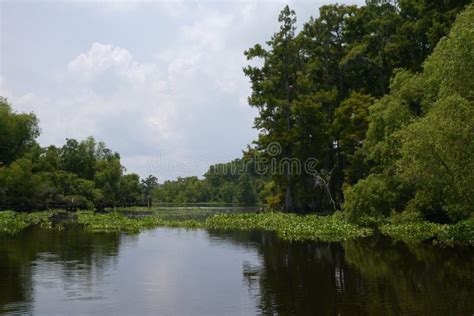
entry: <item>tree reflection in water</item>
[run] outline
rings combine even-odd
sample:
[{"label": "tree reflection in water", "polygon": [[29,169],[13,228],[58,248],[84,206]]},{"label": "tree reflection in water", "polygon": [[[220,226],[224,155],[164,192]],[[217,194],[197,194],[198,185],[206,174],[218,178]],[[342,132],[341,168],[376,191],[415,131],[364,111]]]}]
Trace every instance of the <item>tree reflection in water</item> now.
[{"label": "tree reflection in water", "polygon": [[[93,311],[107,302],[110,313],[123,312],[114,298],[120,290],[124,298],[141,303],[131,308],[139,315],[141,311],[176,310],[176,304],[186,304],[186,299],[195,299],[194,304],[203,310],[243,312],[249,310],[264,314],[331,315],[429,314],[437,315],[470,314],[474,311],[474,253],[472,249],[445,249],[428,245],[409,246],[402,243],[394,243],[380,236],[343,243],[289,242],[279,239],[274,233],[254,231],[223,232],[219,231],[200,232],[166,229],[145,235],[124,237],[119,234],[90,233],[77,226],[72,225],[61,231],[31,228],[15,236],[0,236],[0,314],[13,312],[28,314],[44,310],[46,304],[57,304],[57,310],[63,310],[66,306],[73,311]],[[215,257],[223,253],[243,262],[228,266]],[[229,290],[235,291],[237,296],[211,296]],[[199,288],[199,297],[189,291],[189,286]],[[189,261],[189,253],[201,256],[195,261]],[[137,279],[135,267],[140,267],[142,279]],[[242,284],[237,284],[241,272],[239,266],[243,269]],[[181,260],[177,269],[167,268]],[[120,282],[121,276],[128,276],[128,282]],[[187,247],[198,247],[198,253]],[[244,297],[238,297],[240,286]],[[150,298],[147,290],[155,290]],[[161,273],[155,273],[161,264]],[[213,268],[202,272],[203,267]],[[102,299],[93,304],[94,299]],[[116,278],[106,277],[113,274]],[[223,282],[216,283],[217,278]]]},{"label": "tree reflection in water", "polygon": [[250,245],[256,248],[261,258],[261,265],[244,264],[243,269],[245,283],[251,292],[257,297],[259,310],[264,314],[295,314],[299,315],[322,314],[366,314],[373,315],[388,314],[424,314],[428,313],[438,315],[463,314],[467,311],[474,311],[474,302],[472,298],[474,294],[474,252],[470,249],[445,249],[428,245],[411,246],[401,243],[396,243],[381,237],[377,237],[342,243],[294,242],[283,241],[274,234],[269,233],[249,232],[223,233],[214,232],[210,233],[235,242]]}]

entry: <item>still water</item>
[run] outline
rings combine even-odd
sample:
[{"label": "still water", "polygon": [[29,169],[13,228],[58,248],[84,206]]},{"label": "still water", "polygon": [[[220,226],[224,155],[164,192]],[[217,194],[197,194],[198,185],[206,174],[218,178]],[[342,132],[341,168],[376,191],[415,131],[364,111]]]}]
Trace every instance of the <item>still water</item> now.
[{"label": "still water", "polygon": [[272,233],[254,232],[227,232],[160,228],[136,235],[91,233],[72,225],[61,231],[31,228],[15,236],[0,236],[0,314],[71,315],[79,314],[112,315],[250,315],[254,314],[309,315],[417,315],[421,314],[442,315],[472,315],[474,311],[474,252],[467,249],[442,249],[429,246],[409,246],[378,237],[344,243],[286,242],[279,239]]}]

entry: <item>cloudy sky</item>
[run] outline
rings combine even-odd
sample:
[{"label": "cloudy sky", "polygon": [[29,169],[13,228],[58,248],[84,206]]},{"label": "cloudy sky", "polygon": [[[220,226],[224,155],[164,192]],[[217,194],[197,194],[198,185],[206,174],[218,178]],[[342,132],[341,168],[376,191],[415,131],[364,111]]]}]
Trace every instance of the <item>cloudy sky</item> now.
[{"label": "cloudy sky", "polygon": [[[257,43],[264,43],[278,29],[277,16],[283,6],[288,3],[296,12],[300,25],[311,16],[317,16],[320,5],[335,2],[330,0],[302,1],[101,1],[0,1],[0,95],[7,97],[17,111],[35,112],[39,118],[42,133],[38,141],[43,145],[61,145],[66,138],[83,139],[91,135],[107,144],[111,149],[120,153],[128,172],[135,172],[143,176],[154,173],[161,181],[179,176],[201,175],[211,163],[227,161],[240,156],[242,150],[258,135],[252,127],[256,112],[246,104],[250,89],[248,79],[242,74],[242,67],[248,64],[242,52]],[[363,4],[355,0],[338,2]]]}]

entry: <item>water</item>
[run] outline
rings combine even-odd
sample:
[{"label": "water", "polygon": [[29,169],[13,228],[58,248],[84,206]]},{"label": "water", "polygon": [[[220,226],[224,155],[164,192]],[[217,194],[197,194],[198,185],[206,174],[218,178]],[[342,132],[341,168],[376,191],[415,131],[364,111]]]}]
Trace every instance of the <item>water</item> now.
[{"label": "water", "polygon": [[378,237],[343,243],[300,242],[292,243],[280,240],[273,233],[253,232],[226,232],[161,228],[136,235],[91,233],[72,225],[61,231],[31,228],[13,237],[0,236],[0,314],[71,315],[93,314],[98,315],[249,315],[253,314],[344,315],[364,314],[375,315],[416,315],[420,314],[443,315],[472,315],[474,311],[474,252],[467,249],[440,249],[428,245],[409,246]]}]

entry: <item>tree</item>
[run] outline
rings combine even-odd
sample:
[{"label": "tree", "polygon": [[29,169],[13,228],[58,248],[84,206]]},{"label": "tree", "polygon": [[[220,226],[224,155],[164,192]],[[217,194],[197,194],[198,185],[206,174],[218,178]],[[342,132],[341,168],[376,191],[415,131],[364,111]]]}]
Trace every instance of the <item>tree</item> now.
[{"label": "tree", "polygon": [[445,212],[453,222],[466,218],[473,213],[474,201],[474,160],[473,156],[474,150],[474,102],[470,102],[458,95],[452,95],[438,101],[425,117],[412,124],[401,132],[402,141],[401,158],[398,163],[399,171],[404,178],[415,186],[417,194],[411,202],[411,207],[424,211],[425,218],[434,219],[441,218],[437,213]]},{"label": "tree", "polygon": [[474,5],[470,5],[457,19],[449,35],[441,40],[425,63],[423,76],[426,83],[426,100],[431,102],[426,115],[400,132],[401,146],[401,157],[398,163],[400,175],[416,187],[416,196],[409,202],[409,207],[424,210],[425,217],[436,220],[446,214],[452,222],[463,219],[473,213],[474,205],[474,177],[472,172],[474,165],[474,82],[471,69],[474,65],[474,57],[472,53],[474,49]]},{"label": "tree", "polygon": [[[279,15],[280,31],[274,34],[271,40],[267,42],[270,49],[266,51],[259,43],[244,53],[248,59],[261,58],[265,62],[261,68],[249,66],[244,69],[245,74],[250,78],[253,92],[249,99],[250,105],[258,109],[259,115],[255,120],[255,126],[260,132],[259,138],[257,142],[260,150],[264,150],[274,142],[278,143],[282,149],[277,158],[291,158],[293,152],[291,137],[293,129],[292,105],[298,94],[298,87],[299,51],[295,36],[295,25],[296,21],[295,12],[286,5]],[[280,175],[273,174],[276,182],[285,183],[285,199],[283,209],[287,211],[293,211],[293,182],[291,170],[287,167]]]},{"label": "tree", "polygon": [[111,157],[110,159],[98,161],[96,165],[97,171],[94,175],[94,179],[95,187],[101,190],[103,199],[99,203],[99,207],[108,206],[114,206],[119,199],[119,186],[120,180],[122,176],[123,171],[123,167],[121,166],[119,158],[115,157]]},{"label": "tree", "polygon": [[354,92],[343,101],[339,107],[335,110],[333,124],[333,132],[340,150],[339,154],[341,157],[341,167],[345,173],[345,183],[354,184],[365,175],[367,167],[365,169],[360,155],[356,155],[356,151],[362,147],[369,123],[369,109],[374,102],[374,98],[365,94]]},{"label": "tree", "polygon": [[22,158],[15,161],[8,166],[0,167],[0,194],[1,208],[3,209],[11,207],[12,208],[27,209],[32,203],[33,197],[35,193],[35,184],[33,180],[32,165],[30,160]]},{"label": "tree", "polygon": [[231,182],[224,182],[223,184],[219,186],[218,195],[219,193],[218,200],[229,204],[236,202],[237,185]]},{"label": "tree", "polygon": [[[363,147],[367,160],[373,164],[369,177],[346,189],[346,201],[344,208],[350,214],[361,214],[367,212],[371,215],[378,209],[382,210],[410,211],[421,212],[425,219],[441,222],[461,220],[471,215],[474,208],[473,191],[474,179],[470,171],[473,167],[474,137],[474,96],[472,92],[474,85],[470,67],[474,66],[474,32],[474,5],[470,5],[457,19],[448,36],[442,39],[424,64],[424,71],[419,74],[411,74],[406,71],[399,71],[391,82],[391,93],[378,100],[371,109],[367,134]],[[380,198],[386,194],[390,194],[392,198]],[[384,206],[378,205],[384,200]]]},{"label": "tree", "polygon": [[140,183],[140,179],[139,175],[133,173],[131,174],[124,175],[120,178],[119,185],[119,199],[120,203],[128,205],[132,205],[137,203],[141,201],[143,196],[142,187]]},{"label": "tree", "polygon": [[239,185],[236,194],[236,200],[239,205],[243,205],[247,206],[256,204],[257,200],[257,195],[255,189],[254,184],[249,176],[245,174],[244,174],[240,177],[239,181]]},{"label": "tree", "polygon": [[149,206],[151,206],[151,194],[152,190],[158,186],[158,180],[155,176],[151,175],[150,174],[147,178],[142,180],[141,183],[141,188],[143,192],[144,196],[144,199]]},{"label": "tree", "polygon": [[28,114],[24,113],[19,114],[12,111],[11,106],[5,98],[0,97],[0,165],[5,164],[9,164],[21,156],[29,149],[36,144],[35,140],[39,133],[38,121],[36,117],[32,112]]}]

